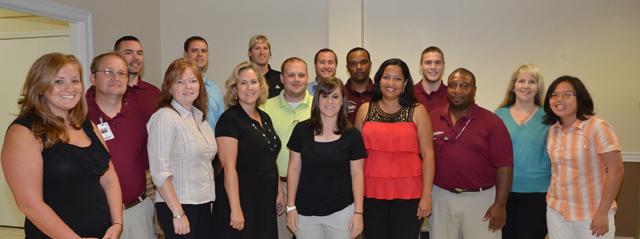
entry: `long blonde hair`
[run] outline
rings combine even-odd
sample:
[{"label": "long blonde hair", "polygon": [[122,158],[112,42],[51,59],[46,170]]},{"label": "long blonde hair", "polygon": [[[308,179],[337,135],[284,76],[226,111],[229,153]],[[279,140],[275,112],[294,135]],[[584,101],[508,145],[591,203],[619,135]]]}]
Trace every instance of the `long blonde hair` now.
[{"label": "long blonde hair", "polygon": [[69,142],[69,135],[65,127],[65,120],[61,117],[54,114],[47,105],[45,94],[53,89],[53,83],[59,70],[65,66],[70,65],[77,69],[79,73],[82,86],[81,97],[77,105],[69,111],[69,122],[72,127],[79,130],[87,115],[87,106],[84,94],[84,87],[82,79],[82,67],[78,60],[72,55],[67,55],[60,53],[50,53],[42,56],[35,61],[28,72],[20,97],[17,102],[20,110],[18,117],[33,117],[33,122],[31,128],[32,132],[41,140],[44,147],[49,148],[54,144],[60,142]]},{"label": "long blonde hair", "polygon": [[516,96],[514,91],[514,87],[518,77],[521,74],[526,74],[532,76],[537,82],[538,89],[535,96],[533,101],[536,106],[542,106],[542,100],[544,96],[544,83],[543,78],[539,70],[535,65],[531,64],[523,64],[518,67],[512,74],[505,96],[502,102],[499,106],[499,108],[502,107],[512,106],[516,101]]}]

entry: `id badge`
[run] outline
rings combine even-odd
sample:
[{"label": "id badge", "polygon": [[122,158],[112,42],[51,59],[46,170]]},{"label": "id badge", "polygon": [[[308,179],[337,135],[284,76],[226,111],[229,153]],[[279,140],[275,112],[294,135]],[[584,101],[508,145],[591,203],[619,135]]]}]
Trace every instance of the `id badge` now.
[{"label": "id badge", "polygon": [[115,138],[107,122],[104,122],[97,125],[97,126],[104,140],[107,141]]}]

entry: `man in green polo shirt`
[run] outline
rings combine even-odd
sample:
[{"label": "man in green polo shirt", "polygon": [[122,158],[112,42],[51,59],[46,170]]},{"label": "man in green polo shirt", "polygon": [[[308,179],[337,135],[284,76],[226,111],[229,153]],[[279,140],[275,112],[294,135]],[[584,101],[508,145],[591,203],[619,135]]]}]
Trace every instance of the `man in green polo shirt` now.
[{"label": "man in green polo shirt", "polygon": [[[284,86],[284,90],[277,96],[269,99],[261,108],[271,117],[274,128],[281,140],[283,146],[280,151],[277,158],[277,165],[284,193],[284,198],[286,201],[286,192],[287,172],[289,156],[289,151],[286,146],[293,129],[297,123],[310,118],[311,108],[313,97],[307,93],[308,77],[306,62],[300,58],[296,57],[290,57],[283,62],[281,66],[281,73],[280,77],[281,81]],[[278,230],[279,238],[292,238],[292,234],[286,226],[286,215],[278,215]]]}]

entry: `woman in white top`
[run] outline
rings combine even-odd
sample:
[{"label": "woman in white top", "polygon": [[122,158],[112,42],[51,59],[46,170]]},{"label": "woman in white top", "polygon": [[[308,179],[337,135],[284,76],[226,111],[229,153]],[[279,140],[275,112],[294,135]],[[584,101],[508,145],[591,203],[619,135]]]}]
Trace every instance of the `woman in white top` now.
[{"label": "woman in white top", "polygon": [[211,212],[211,204],[215,200],[214,179],[211,161],[218,150],[213,132],[206,120],[207,98],[203,82],[202,75],[193,61],[183,58],[173,61],[166,71],[159,98],[158,109],[152,116],[147,125],[148,133],[148,148],[150,168],[153,182],[158,188],[155,205],[159,223],[165,234],[166,238],[210,238]]}]

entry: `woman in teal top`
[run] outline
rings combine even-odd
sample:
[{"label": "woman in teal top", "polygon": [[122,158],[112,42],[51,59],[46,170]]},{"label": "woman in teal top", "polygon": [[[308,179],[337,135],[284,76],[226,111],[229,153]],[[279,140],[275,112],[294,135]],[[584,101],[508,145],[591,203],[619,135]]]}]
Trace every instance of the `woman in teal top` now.
[{"label": "woman in teal top", "polygon": [[512,141],[514,153],[514,168],[512,189],[507,202],[507,222],[502,231],[504,239],[515,238],[532,238],[541,239],[547,235],[546,217],[546,193],[548,189],[551,175],[549,158],[546,148],[546,142],[548,126],[541,123],[545,112],[541,108],[541,101],[544,88],[542,78],[538,70],[534,65],[526,64],[518,67],[513,74],[504,100],[496,112],[508,129]]}]

